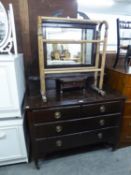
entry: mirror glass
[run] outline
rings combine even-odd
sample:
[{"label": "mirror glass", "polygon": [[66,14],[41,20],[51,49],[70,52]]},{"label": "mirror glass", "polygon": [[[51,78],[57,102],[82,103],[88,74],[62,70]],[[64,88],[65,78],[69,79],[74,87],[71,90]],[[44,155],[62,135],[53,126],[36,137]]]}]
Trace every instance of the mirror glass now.
[{"label": "mirror glass", "polygon": [[8,20],[6,11],[4,7],[0,1],[0,46],[1,48],[3,44],[4,44],[7,39],[8,35],[8,29],[9,31],[8,24]]},{"label": "mirror glass", "polygon": [[[46,66],[64,66],[72,66],[85,66],[90,65],[92,64],[93,44],[89,43],[75,43],[75,41],[85,40],[92,40],[94,37],[94,29],[74,28],[54,27],[56,28],[50,27],[46,27],[43,32],[45,32],[45,37],[47,40],[51,40],[55,41],[56,39],[56,42],[50,43],[45,44],[46,56],[45,54],[46,62]],[[67,41],[70,40],[74,41],[74,42],[70,43],[67,42],[65,43],[61,41]]]}]

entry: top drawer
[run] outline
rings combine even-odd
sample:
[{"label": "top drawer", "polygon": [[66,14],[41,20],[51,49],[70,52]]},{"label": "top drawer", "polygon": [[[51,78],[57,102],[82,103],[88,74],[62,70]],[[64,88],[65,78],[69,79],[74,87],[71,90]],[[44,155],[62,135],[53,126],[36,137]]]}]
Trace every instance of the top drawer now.
[{"label": "top drawer", "polygon": [[100,103],[88,105],[83,105],[82,112],[82,117],[85,117],[99,115],[108,114],[117,113],[121,113],[122,111],[123,102],[121,101],[113,101],[115,102],[110,102]]},{"label": "top drawer", "polygon": [[52,108],[44,109],[34,110],[30,113],[30,117],[33,119],[33,123],[39,123],[44,122],[57,121],[61,120],[74,119],[82,117],[95,116],[103,115],[108,114],[117,113],[121,113],[122,109],[123,103],[122,101],[113,101],[115,102],[97,103],[86,105],[81,105],[81,108],[78,104],[78,106],[72,106],[56,108]]},{"label": "top drawer", "polygon": [[49,108],[45,110],[46,109],[40,110],[33,110],[33,112],[31,112],[31,117],[33,117],[33,122],[36,123],[43,122],[56,121],[68,119],[75,118],[79,118],[80,116],[80,106],[75,106],[69,107],[70,106],[66,107],[54,108]]}]

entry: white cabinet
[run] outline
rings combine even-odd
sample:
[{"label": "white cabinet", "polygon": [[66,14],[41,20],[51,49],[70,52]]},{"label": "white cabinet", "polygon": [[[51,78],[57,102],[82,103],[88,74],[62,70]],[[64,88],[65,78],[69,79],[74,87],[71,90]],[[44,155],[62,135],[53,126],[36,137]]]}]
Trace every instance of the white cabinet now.
[{"label": "white cabinet", "polygon": [[22,107],[25,91],[25,84],[23,60],[23,56],[22,54],[14,55],[10,55],[4,54],[6,55],[0,55],[0,165],[5,165],[13,163],[26,162],[28,161],[26,147],[24,135],[23,122],[24,118],[23,115],[24,113]]},{"label": "white cabinet", "polygon": [[19,55],[0,55],[0,118],[21,117],[22,117],[21,106],[22,104],[25,91],[24,72],[23,59],[23,55],[21,54],[17,54]]},{"label": "white cabinet", "polygon": [[5,165],[13,163],[26,162],[28,162],[26,148],[24,136],[23,129],[23,120],[22,118],[20,119],[16,119],[6,120],[0,121],[0,165]]}]

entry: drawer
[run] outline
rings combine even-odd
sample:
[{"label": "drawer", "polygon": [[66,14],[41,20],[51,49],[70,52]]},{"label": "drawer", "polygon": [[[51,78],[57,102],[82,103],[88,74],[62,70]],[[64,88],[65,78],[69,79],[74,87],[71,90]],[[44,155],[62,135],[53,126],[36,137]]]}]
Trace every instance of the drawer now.
[{"label": "drawer", "polygon": [[120,124],[120,115],[105,115],[107,116],[102,116],[87,118],[80,119],[56,122],[42,123],[34,124],[34,130],[36,139],[37,138],[49,137],[62,135],[66,135],[66,134],[82,132],[84,131],[97,129],[106,127],[117,126]]},{"label": "drawer", "polygon": [[108,128],[110,129],[105,129],[88,132],[84,132],[70,135],[65,136],[61,136],[52,138],[42,139],[36,139],[35,145],[36,150],[34,150],[36,155],[34,156],[42,157],[43,155],[44,154],[48,152],[58,151],[63,149],[67,149],[92,144],[103,142],[114,143],[116,139],[117,135],[117,128]]},{"label": "drawer", "polygon": [[121,134],[121,140],[127,142],[125,141],[130,142],[131,142],[131,118],[124,118],[123,121],[122,129]]},{"label": "drawer", "polygon": [[46,109],[42,110],[33,110],[31,113],[31,117],[33,117],[33,122],[35,123],[48,122],[53,121],[57,121],[66,119],[75,118],[79,118],[80,116],[80,106],[73,106],[69,107],[55,108],[49,108],[45,110]]},{"label": "drawer", "polygon": [[106,114],[117,113],[121,113],[121,112],[123,108],[123,102],[121,101],[115,101],[113,102],[108,102],[96,104],[88,105],[84,105],[82,111],[82,115],[83,117],[88,116],[99,115]]},{"label": "drawer", "polygon": [[[27,161],[26,149],[25,147],[23,131],[22,126],[3,126],[1,127],[0,128],[0,165],[6,164],[6,160],[8,165],[8,163],[16,162],[17,164],[17,160],[19,162]],[[9,121],[8,122],[9,124]]]}]

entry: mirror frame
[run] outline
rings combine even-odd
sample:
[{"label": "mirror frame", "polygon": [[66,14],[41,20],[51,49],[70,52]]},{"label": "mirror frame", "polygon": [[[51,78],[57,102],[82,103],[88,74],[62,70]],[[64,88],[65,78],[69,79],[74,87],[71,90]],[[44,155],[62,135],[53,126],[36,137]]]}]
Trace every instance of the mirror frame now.
[{"label": "mirror frame", "polygon": [[[95,39],[96,37],[96,26],[95,22],[94,24],[88,24],[74,23],[63,21],[65,20],[61,21],[53,20],[54,21],[46,20],[45,20],[43,24],[42,22],[42,31],[43,39],[47,39],[46,33],[46,29],[51,28],[51,27],[54,28],[65,28],[69,29],[71,28],[82,29],[80,30],[85,29],[91,29],[93,34],[92,39]],[[47,54],[48,50],[47,49],[47,44],[49,43],[44,43],[43,47],[44,49],[44,62],[45,68],[49,69],[54,68],[60,68],[77,67],[89,67],[94,66],[95,62],[94,58],[95,58],[96,53],[96,49],[95,44],[92,44],[91,53],[91,63],[89,64],[67,64],[61,65],[63,64],[49,65],[47,63]]]},{"label": "mirror frame", "polygon": [[6,24],[7,22],[6,27],[6,35],[2,42],[0,44],[0,54],[6,53],[7,54],[12,54],[13,51],[14,54],[18,54],[17,43],[16,38],[16,34],[15,25],[14,16],[12,4],[9,4],[8,14],[6,11],[6,10],[1,2],[0,3],[0,7],[3,11],[3,14],[4,12],[7,20]]},{"label": "mirror frame", "polygon": [[8,17],[5,9],[2,3],[0,1],[0,8],[4,15],[6,21],[5,24],[5,35],[2,41],[1,43],[0,41],[0,47],[4,46],[6,42],[8,39],[9,32],[9,28]]}]

